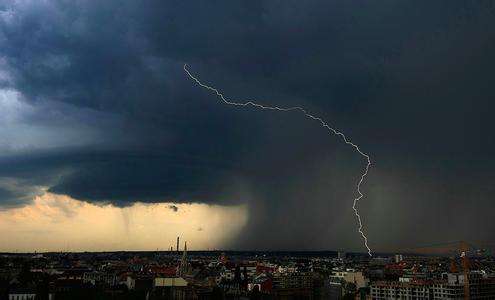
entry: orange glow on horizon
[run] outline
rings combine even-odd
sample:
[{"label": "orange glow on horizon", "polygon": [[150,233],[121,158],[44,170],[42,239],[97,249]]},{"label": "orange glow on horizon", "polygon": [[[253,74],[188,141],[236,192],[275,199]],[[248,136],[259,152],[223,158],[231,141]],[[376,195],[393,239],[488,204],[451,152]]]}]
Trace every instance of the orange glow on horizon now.
[{"label": "orange glow on horizon", "polygon": [[[2,234],[0,250],[5,252],[60,251],[106,251],[129,250],[167,250],[175,246],[176,237],[180,236],[182,241],[188,241],[188,249],[204,249],[221,248],[227,244],[229,240],[241,231],[247,220],[247,210],[244,205],[234,206],[226,206],[199,204],[158,203],[154,204],[136,203],[128,207],[118,207],[111,205],[98,205],[81,201],[62,195],[47,193],[35,198],[33,202],[23,207],[0,211],[0,230]],[[171,209],[170,204],[178,207],[177,211]]]}]

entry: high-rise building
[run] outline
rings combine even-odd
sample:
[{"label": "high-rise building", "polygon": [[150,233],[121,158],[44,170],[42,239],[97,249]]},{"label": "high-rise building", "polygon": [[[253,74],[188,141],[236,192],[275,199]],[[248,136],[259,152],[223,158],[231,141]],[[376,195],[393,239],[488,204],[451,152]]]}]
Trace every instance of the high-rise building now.
[{"label": "high-rise building", "polygon": [[401,254],[396,254],[395,257],[395,262],[398,263],[403,261],[403,255]]}]

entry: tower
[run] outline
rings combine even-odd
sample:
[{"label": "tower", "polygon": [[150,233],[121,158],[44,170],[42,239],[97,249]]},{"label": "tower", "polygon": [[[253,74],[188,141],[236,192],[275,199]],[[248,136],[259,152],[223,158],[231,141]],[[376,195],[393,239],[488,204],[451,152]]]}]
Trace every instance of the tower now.
[{"label": "tower", "polygon": [[178,235],[177,240],[176,253],[179,254],[179,237]]},{"label": "tower", "polygon": [[180,263],[180,264],[178,268],[177,273],[178,276],[182,276],[188,273],[189,271],[189,266],[187,254],[187,242],[185,242],[184,249]]}]

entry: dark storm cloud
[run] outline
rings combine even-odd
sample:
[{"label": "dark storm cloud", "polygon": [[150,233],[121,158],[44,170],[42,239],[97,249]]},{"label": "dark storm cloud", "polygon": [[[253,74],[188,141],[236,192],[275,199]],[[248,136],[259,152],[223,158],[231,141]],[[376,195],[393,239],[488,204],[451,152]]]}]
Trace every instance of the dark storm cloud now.
[{"label": "dark storm cloud", "polygon": [[[161,153],[152,149],[130,149],[124,150],[114,149],[81,148],[68,148],[40,151],[41,153],[13,155],[0,158],[0,177],[21,182],[23,186],[49,186],[48,191],[63,194],[67,194],[77,199],[89,201],[110,202],[117,205],[126,205],[136,201],[147,202],[168,201],[219,203],[223,201],[237,202],[237,199],[226,199],[219,193],[223,191],[227,192],[235,184],[236,176],[235,170],[230,170],[218,163],[189,156]],[[7,199],[9,194],[7,189],[1,195],[3,199]]]},{"label": "dark storm cloud", "polygon": [[[359,205],[372,248],[392,249],[401,245],[466,238],[491,239],[486,229],[495,225],[490,217],[495,143],[492,134],[493,84],[495,65],[495,10],[493,2],[440,1],[436,2],[398,1],[252,1],[240,3],[229,1],[188,2],[156,1],[130,1],[119,3],[49,1],[41,2],[0,3],[0,88],[20,92],[31,111],[9,122],[11,130],[26,135],[25,123],[37,130],[56,132],[70,126],[71,131],[63,135],[43,135],[47,143],[20,144],[28,149],[20,151],[14,135],[1,136],[2,149],[11,149],[0,158],[0,201],[6,206],[20,205],[46,190],[83,200],[127,205],[137,201],[150,202],[161,201],[248,204],[249,223],[234,247],[315,249],[336,247],[362,249],[351,205],[364,160],[336,137],[296,113],[281,114],[224,106],[210,93],[194,85],[181,70],[186,61],[194,73],[235,99],[254,99],[270,105],[302,105],[340,129],[372,156],[373,167],[363,189],[366,195]],[[424,228],[435,228],[418,237]],[[11,102],[0,102],[2,109]]]}]

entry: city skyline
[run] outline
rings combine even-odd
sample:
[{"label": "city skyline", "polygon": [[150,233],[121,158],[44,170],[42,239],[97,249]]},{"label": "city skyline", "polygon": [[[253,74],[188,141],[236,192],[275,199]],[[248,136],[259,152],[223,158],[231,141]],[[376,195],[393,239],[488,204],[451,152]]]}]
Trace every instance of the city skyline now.
[{"label": "city skyline", "polygon": [[[197,3],[165,1],[79,2],[75,1],[0,1],[0,230],[3,234],[0,251],[60,250],[69,248],[80,251],[145,250],[172,247],[178,234],[188,241],[192,249],[335,250],[366,252],[355,215],[359,212],[370,248],[378,252],[458,240],[493,240],[493,178],[495,142],[493,131],[495,60],[495,9],[492,3],[453,1],[447,3],[330,1],[267,1]],[[216,94],[207,92],[183,71],[186,63],[210,85],[242,103],[255,101],[269,107],[300,107],[342,132],[371,158],[372,165],[363,182],[364,158],[340,139],[298,112],[275,114],[250,108],[240,110],[221,103]]]}]

